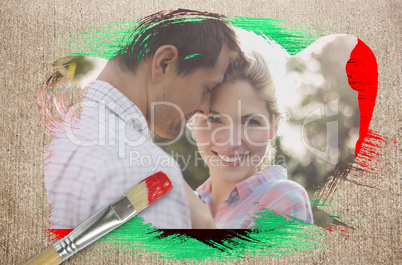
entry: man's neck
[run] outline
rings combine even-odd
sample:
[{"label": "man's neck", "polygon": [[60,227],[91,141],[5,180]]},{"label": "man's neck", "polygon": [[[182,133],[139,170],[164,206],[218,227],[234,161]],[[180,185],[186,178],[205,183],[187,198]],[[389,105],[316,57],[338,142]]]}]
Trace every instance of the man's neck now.
[{"label": "man's neck", "polygon": [[135,74],[127,70],[121,68],[115,61],[109,60],[105,67],[99,75],[97,79],[98,80],[106,82],[110,84],[117,89],[136,105],[141,111],[145,117],[147,117],[148,103],[147,77],[145,68],[139,68]]}]

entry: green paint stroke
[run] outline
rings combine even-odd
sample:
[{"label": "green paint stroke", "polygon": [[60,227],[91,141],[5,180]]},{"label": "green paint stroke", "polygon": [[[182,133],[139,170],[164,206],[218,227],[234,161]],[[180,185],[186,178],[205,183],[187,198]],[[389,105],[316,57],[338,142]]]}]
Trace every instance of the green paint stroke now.
[{"label": "green paint stroke", "polygon": [[234,16],[230,21],[233,25],[249,31],[252,31],[259,35],[263,35],[275,41],[283,47],[290,55],[294,55],[301,51],[313,42],[324,35],[320,34],[315,30],[314,30],[312,25],[304,24],[291,24],[281,20],[265,18],[258,18]]},{"label": "green paint stroke", "polygon": [[[139,24],[135,22],[109,22],[100,30],[90,32],[76,33],[70,34],[70,38],[75,40],[69,47],[67,52],[63,51],[56,52],[59,56],[72,55],[82,55],[93,56],[108,59],[112,58],[123,44],[133,41],[133,29]],[[294,55],[305,48],[314,41],[323,35],[314,30],[312,25],[304,24],[289,24],[282,20],[234,16],[228,21],[235,26],[242,28],[246,30],[253,31],[257,34],[266,36],[274,40],[289,52],[290,55]],[[141,42],[141,46],[146,44],[147,37]]]},{"label": "green paint stroke", "polygon": [[248,236],[240,235],[238,237],[225,240],[221,243],[212,242],[213,246],[209,246],[195,239],[185,235],[173,235],[165,237],[159,237],[163,232],[151,227],[150,225],[141,225],[142,218],[134,218],[124,225],[113,231],[101,240],[127,246],[134,251],[138,251],[138,249],[144,249],[157,254],[157,258],[186,260],[192,262],[224,262],[239,259],[243,259],[259,257],[275,257],[279,254],[286,253],[296,253],[309,251],[316,248],[319,244],[317,240],[321,233],[315,226],[294,218],[285,218],[267,210],[258,214],[262,217],[257,219],[257,229],[250,230]]},{"label": "green paint stroke", "polygon": [[[102,239],[102,241],[114,242],[116,246],[125,246],[128,250],[143,255],[145,250],[157,254],[160,258],[185,260],[194,262],[228,261],[245,258],[262,257],[275,257],[279,254],[304,252],[317,248],[318,242],[317,237],[321,236],[320,231],[316,226],[307,224],[295,219],[287,220],[283,217],[276,215],[271,211],[264,211],[259,214],[261,218],[257,218],[258,229],[251,230],[247,237],[240,235],[236,238],[227,239],[221,243],[213,242],[211,247],[193,238],[183,235],[173,235],[165,237],[160,237],[162,232],[155,229],[148,225],[142,225],[142,218],[134,218]],[[107,59],[112,58],[123,44],[133,40],[132,29],[138,25],[134,22],[110,22],[101,30],[75,34],[71,34],[70,38],[73,42],[69,47],[68,52],[63,51],[61,55],[83,55],[99,57]],[[234,25],[267,37],[274,40],[287,50],[290,55],[294,55],[322,36],[313,30],[312,26],[307,25],[308,30],[304,29],[305,25],[298,24],[294,25],[288,25],[281,20],[233,16],[229,21]],[[145,38],[140,45],[145,49],[147,44]],[[191,54],[184,59],[189,59],[200,54]],[[148,50],[143,50],[145,55]]]},{"label": "green paint stroke", "polygon": [[203,55],[202,54],[196,53],[195,54],[187,55],[183,60],[191,59],[192,58],[199,55]]}]

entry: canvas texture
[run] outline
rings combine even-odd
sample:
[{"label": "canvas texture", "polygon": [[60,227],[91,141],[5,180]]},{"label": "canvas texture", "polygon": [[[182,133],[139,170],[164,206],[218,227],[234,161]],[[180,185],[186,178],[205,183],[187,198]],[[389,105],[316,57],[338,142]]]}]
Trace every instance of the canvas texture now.
[{"label": "canvas texture", "polygon": [[[400,60],[400,18],[401,1],[358,0],[340,1],[290,1],[286,0],[264,1],[192,1],[180,0],[164,1],[126,0],[89,2],[85,1],[36,0],[32,1],[0,1],[0,103],[0,214],[0,264],[22,264],[30,258],[45,249],[49,240],[45,231],[48,227],[47,215],[49,211],[46,196],[43,173],[43,149],[48,140],[39,129],[43,121],[36,104],[37,90],[46,75],[42,68],[62,55],[57,51],[69,50],[69,33],[94,31],[102,29],[104,21],[131,21],[157,11],[181,7],[232,15],[279,19],[289,23],[289,25],[306,24],[321,34],[344,33],[355,35],[365,42],[374,52],[378,64],[379,84],[376,102],[370,128],[388,140],[379,143],[379,155],[368,162],[373,170],[353,172],[349,179],[358,180],[367,186],[354,185],[346,182],[338,186],[333,198],[334,204],[332,211],[351,218],[349,223],[356,229],[349,233],[349,237],[323,230],[320,239],[324,244],[313,251],[300,254],[281,254],[276,257],[241,259],[225,262],[227,264],[400,264],[401,209],[400,205],[400,164],[401,98],[399,90],[401,81]],[[93,244],[64,264],[190,264],[185,260],[163,259],[145,250],[129,251],[122,245],[104,242]]]}]

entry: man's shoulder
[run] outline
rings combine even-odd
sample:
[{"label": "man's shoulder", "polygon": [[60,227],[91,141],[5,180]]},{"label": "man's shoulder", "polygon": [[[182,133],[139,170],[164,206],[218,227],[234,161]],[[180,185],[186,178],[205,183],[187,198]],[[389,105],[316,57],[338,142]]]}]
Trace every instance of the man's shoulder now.
[{"label": "man's shoulder", "polygon": [[[67,163],[67,161],[78,160],[82,159],[80,163],[85,163],[85,161],[91,160],[95,163],[118,163],[125,167],[145,167],[152,166],[160,168],[161,167],[169,167],[179,168],[179,166],[175,159],[158,146],[152,143],[150,139],[145,139],[145,138],[132,141],[129,143],[122,144],[116,141],[112,144],[110,143],[100,142],[96,139],[85,138],[86,142],[81,139],[68,137],[67,135],[59,135],[59,137],[54,138],[46,147],[47,153],[51,155],[52,161],[57,161]],[[139,137],[141,137],[140,132],[133,133]]]}]

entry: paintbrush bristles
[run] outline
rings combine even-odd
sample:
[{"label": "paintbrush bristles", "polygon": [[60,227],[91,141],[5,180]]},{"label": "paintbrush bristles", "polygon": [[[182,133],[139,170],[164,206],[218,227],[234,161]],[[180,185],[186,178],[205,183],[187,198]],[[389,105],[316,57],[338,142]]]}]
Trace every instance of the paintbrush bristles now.
[{"label": "paintbrush bristles", "polygon": [[134,207],[136,208],[137,212],[141,211],[149,205],[153,203],[160,198],[170,191],[173,187],[171,182],[167,175],[161,171],[159,171],[140,182],[139,184],[132,188],[127,192],[125,194]]},{"label": "paintbrush bristles", "polygon": [[135,209],[139,212],[146,208],[149,204],[148,199],[148,191],[149,193],[147,186],[145,182],[140,182],[139,184],[135,186],[125,193],[125,194],[129,200],[133,205]]}]

